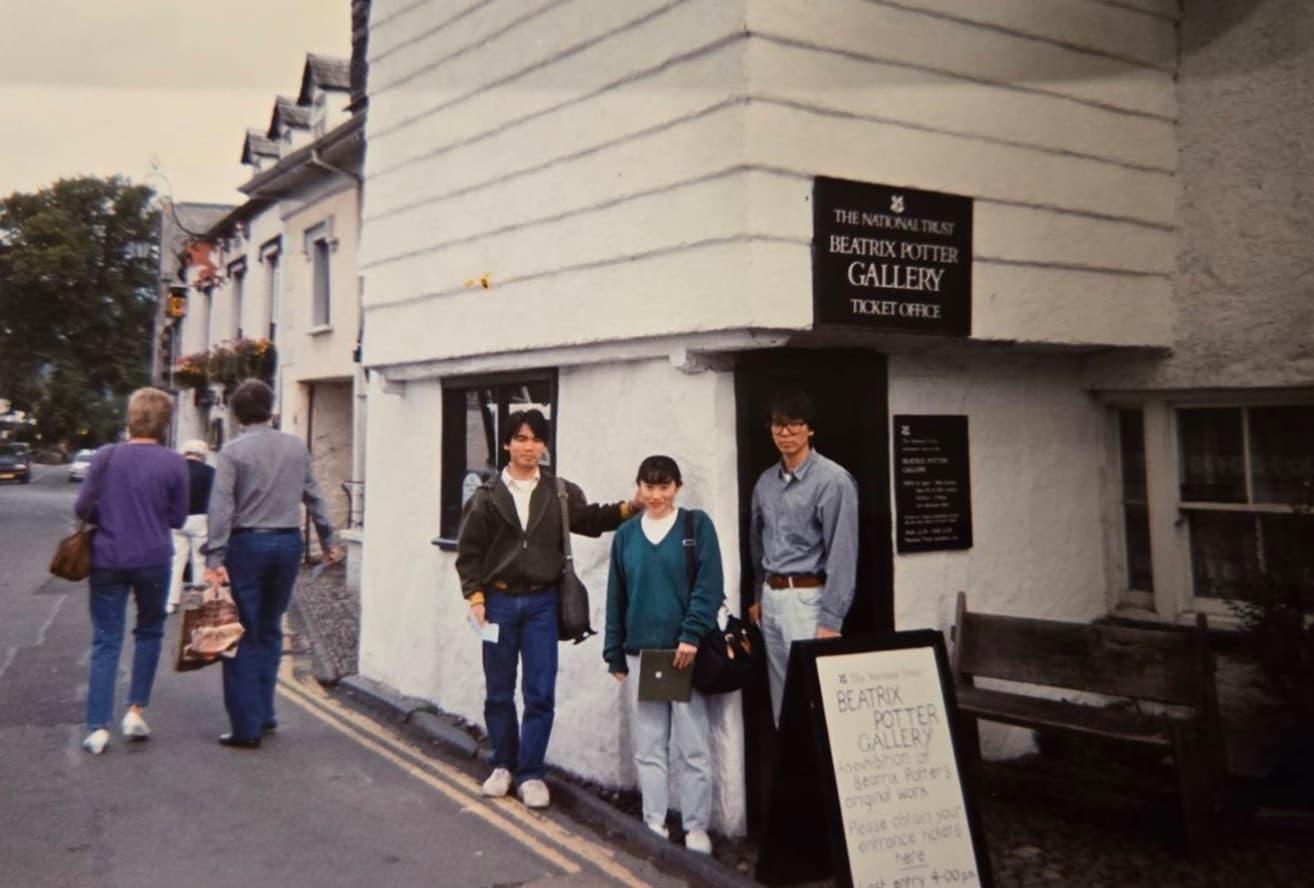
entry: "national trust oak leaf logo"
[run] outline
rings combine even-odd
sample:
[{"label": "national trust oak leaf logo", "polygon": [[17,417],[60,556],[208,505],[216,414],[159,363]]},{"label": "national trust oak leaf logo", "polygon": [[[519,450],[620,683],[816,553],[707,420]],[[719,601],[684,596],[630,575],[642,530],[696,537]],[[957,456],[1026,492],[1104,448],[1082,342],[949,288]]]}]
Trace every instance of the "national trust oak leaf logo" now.
[{"label": "national trust oak leaf logo", "polygon": [[896,194],[891,196],[891,201],[890,208],[893,213],[902,214],[905,210],[905,204],[903,195]]}]

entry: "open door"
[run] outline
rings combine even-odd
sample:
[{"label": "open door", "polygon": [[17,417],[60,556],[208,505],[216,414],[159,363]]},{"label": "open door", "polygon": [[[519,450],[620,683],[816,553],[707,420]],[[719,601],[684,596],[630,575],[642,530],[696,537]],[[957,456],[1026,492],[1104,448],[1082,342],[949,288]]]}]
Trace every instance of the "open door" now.
[{"label": "open door", "polygon": [[[741,613],[755,598],[748,541],[752,494],[758,475],[779,458],[768,429],[767,400],[776,389],[794,384],[808,393],[816,409],[814,448],[849,469],[859,488],[859,559],[855,599],[844,625],[844,635],[893,630],[892,554],[886,359],[883,354],[857,349],[775,349],[739,355],[736,365],[736,384],[741,556]],[[750,831],[762,826],[775,740],[766,680],[744,692],[748,815]]]}]

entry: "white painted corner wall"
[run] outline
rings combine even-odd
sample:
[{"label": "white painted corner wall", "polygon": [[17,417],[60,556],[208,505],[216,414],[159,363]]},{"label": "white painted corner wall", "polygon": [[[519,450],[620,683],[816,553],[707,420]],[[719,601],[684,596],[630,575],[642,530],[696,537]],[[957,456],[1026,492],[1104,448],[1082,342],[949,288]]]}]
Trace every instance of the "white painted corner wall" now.
[{"label": "white painted corner wall", "polygon": [[[470,631],[451,552],[441,552],[429,543],[439,528],[441,386],[436,382],[408,382],[400,395],[385,394],[378,375],[372,377],[368,423],[372,441],[390,440],[389,447],[371,446],[367,466],[372,491],[408,491],[407,495],[367,497],[360,651],[360,673],[417,697],[438,701],[443,709],[482,727],[484,688],[478,639]],[[679,504],[708,511],[718,529],[727,590],[739,589],[738,499],[732,374],[707,371],[686,375],[665,359],[560,369],[555,441],[562,475],[581,485],[592,502],[611,502],[632,497],[638,462],[655,451],[670,455],[680,464],[685,481]],[[578,646],[561,646],[555,724],[547,757],[551,764],[610,786],[635,785],[630,717],[622,688],[607,674],[600,637]],[[715,774],[713,828],[731,835],[746,829],[742,718],[736,694],[712,702],[712,745]],[[611,533],[596,540],[575,535],[572,543],[580,575],[589,589],[594,628],[603,631]]]}]

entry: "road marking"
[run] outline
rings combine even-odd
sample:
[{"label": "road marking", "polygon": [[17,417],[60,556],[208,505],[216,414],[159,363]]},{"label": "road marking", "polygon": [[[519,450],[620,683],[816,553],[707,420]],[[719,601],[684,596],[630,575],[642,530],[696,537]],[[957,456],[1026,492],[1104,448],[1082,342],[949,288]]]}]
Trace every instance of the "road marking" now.
[{"label": "road marking", "polygon": [[427,757],[404,744],[373,720],[342,705],[311,679],[299,680],[293,676],[289,662],[285,659],[277,689],[286,698],[308,712],[462,805],[462,809],[482,818],[569,874],[579,873],[583,867],[540,842],[531,832],[589,863],[620,883],[635,888],[645,888],[649,885],[618,861],[615,850],[574,833],[552,819],[533,813],[514,799],[484,799],[477,780],[459,769]]},{"label": "road marking", "polygon": [[298,693],[280,687],[284,697],[314,716],[419,780],[461,805],[461,811],[468,811],[503,832],[553,865],[570,874],[580,873],[582,867],[544,844],[489,808],[468,805],[468,794],[429,773],[381,743],[367,736],[352,726],[340,721]]}]

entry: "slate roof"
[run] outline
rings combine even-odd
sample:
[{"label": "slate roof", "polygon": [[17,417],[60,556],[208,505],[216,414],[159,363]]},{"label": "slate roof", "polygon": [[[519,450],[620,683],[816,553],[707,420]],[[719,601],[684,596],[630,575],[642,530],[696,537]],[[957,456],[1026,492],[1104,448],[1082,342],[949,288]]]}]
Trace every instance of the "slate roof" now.
[{"label": "slate roof", "polygon": [[309,129],[312,121],[312,108],[298,105],[296,101],[284,96],[279,96],[276,100],[269,127],[266,133],[267,137],[272,139],[277,137],[281,126],[302,129]]},{"label": "slate roof", "polygon": [[241,164],[248,165],[253,163],[257,157],[267,157],[277,159],[280,155],[277,144],[268,138],[258,130],[248,128],[244,140],[241,158]]},{"label": "slate roof", "polygon": [[235,208],[232,204],[191,203],[180,202],[172,204],[174,220],[187,232],[196,233],[208,230],[213,224]]},{"label": "slate roof", "polygon": [[312,103],[314,89],[340,91],[348,91],[351,87],[350,61],[343,59],[309,53],[303,71],[300,90],[297,100],[298,104],[304,106]]}]

